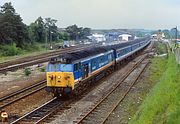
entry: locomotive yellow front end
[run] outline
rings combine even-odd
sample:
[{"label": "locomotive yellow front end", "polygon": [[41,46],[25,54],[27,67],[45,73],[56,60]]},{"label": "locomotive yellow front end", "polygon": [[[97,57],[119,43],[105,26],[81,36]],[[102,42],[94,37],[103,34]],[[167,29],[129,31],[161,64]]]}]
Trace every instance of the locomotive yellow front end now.
[{"label": "locomotive yellow front end", "polygon": [[50,87],[57,87],[64,88],[69,87],[73,89],[74,89],[74,77],[72,72],[47,72],[47,86]]},{"label": "locomotive yellow front end", "polygon": [[47,70],[46,74],[47,84],[46,90],[49,92],[51,92],[56,96],[62,95],[63,94],[67,94],[73,90],[74,88],[74,77],[72,69],[72,65],[70,64],[60,64],[56,63],[56,64],[49,63],[46,70]]}]

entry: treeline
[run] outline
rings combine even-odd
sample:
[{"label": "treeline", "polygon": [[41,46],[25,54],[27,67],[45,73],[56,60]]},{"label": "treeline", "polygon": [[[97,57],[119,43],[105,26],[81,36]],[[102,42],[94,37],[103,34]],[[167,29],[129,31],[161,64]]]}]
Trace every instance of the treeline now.
[{"label": "treeline", "polygon": [[[176,37],[176,30],[177,29],[173,28],[169,30],[168,29],[155,31],[151,32],[151,34],[158,34],[156,33],[160,32],[164,33],[166,39],[175,39]],[[180,37],[180,33],[178,29],[177,31],[177,37],[179,38]]]},{"label": "treeline", "polygon": [[[162,31],[167,39],[175,39],[176,37],[176,29],[174,28],[173,28],[169,30],[168,29],[162,30]],[[180,37],[178,29],[177,32],[177,37]]]},{"label": "treeline", "polygon": [[[33,22],[29,25],[24,24],[22,19],[20,15],[16,13],[15,9],[10,1],[2,6],[1,5],[0,12],[0,50],[2,51],[4,48],[4,44],[6,47],[6,49],[15,49],[13,50],[20,49],[26,49],[32,46],[36,43],[42,43],[49,42],[47,43],[56,42],[61,42],[64,40],[78,40],[85,39],[91,33],[91,29],[89,28],[85,28],[79,27],[76,25],[68,26],[67,28],[63,29],[58,28],[56,24],[57,20],[56,19],[39,17]],[[10,46],[13,48],[8,48]]]},{"label": "treeline", "polygon": [[28,36],[28,29],[26,25],[22,22],[22,18],[15,12],[15,10],[11,4],[12,3],[5,3],[2,7],[1,5],[0,16],[0,44],[11,44],[15,43],[17,46],[22,48],[25,44],[25,42],[23,41],[30,42],[30,40]]}]

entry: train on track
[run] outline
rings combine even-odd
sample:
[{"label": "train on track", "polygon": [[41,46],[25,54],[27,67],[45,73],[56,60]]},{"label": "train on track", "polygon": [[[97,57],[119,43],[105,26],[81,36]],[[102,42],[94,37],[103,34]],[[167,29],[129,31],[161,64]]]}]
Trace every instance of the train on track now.
[{"label": "train on track", "polygon": [[86,50],[69,53],[66,53],[57,57],[51,58],[46,68],[47,73],[46,71],[47,84],[46,91],[51,92],[56,96],[62,95],[65,94],[69,94],[80,85],[78,85],[84,82],[93,82],[101,78],[107,73],[112,71],[119,66],[122,62],[123,61],[130,57],[131,57],[139,51],[146,47],[150,42],[150,37],[146,37],[146,38],[137,39],[133,41],[123,43],[114,45],[106,46],[95,47],[90,49],[86,49]]}]

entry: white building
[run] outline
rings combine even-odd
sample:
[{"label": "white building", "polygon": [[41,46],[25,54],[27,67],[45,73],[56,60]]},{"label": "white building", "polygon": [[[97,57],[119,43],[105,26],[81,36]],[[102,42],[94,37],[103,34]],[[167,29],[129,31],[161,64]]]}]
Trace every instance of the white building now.
[{"label": "white building", "polygon": [[119,40],[122,41],[129,41],[129,40],[132,36],[133,35],[125,34],[121,34],[123,35],[119,35]]},{"label": "white building", "polygon": [[100,42],[106,41],[105,35],[101,34],[93,34],[90,36],[87,37],[93,41]]},{"label": "white building", "polygon": [[92,36],[94,37],[97,42],[101,42],[106,40],[105,35],[101,34],[93,34]]}]

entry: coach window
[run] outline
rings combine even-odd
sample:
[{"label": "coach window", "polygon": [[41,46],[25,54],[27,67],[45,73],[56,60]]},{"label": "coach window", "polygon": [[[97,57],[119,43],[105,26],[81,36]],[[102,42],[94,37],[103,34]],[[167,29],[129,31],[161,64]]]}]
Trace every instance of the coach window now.
[{"label": "coach window", "polygon": [[110,53],[108,56],[109,61],[112,61],[112,57]]},{"label": "coach window", "polygon": [[96,66],[96,60],[93,60],[92,63],[92,67],[95,66]]},{"label": "coach window", "polygon": [[77,71],[78,69],[78,64],[75,64],[74,67],[74,71]]},{"label": "coach window", "polygon": [[101,57],[100,60],[100,62],[103,62],[103,57]]}]

